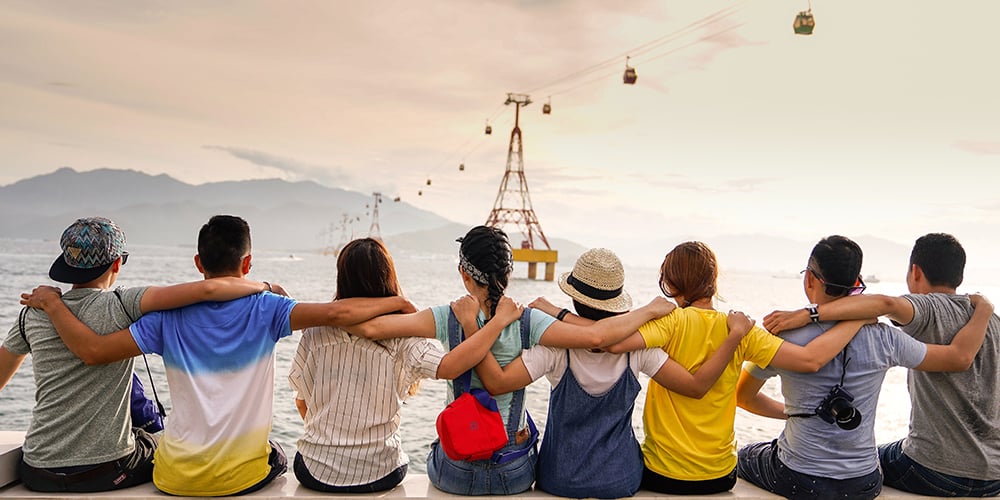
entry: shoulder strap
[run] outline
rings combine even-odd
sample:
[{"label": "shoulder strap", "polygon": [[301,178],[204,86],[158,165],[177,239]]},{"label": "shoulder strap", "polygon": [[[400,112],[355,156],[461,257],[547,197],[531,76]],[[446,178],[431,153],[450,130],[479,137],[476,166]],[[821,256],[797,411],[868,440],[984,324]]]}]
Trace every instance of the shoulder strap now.
[{"label": "shoulder strap", "polygon": [[[165,408],[160,401],[152,378],[152,374],[148,362],[148,360],[145,353],[141,353],[143,358],[150,384],[158,410],[161,416],[165,418],[167,415]],[[130,324],[136,321],[129,312],[125,304],[121,293],[119,289],[115,289],[112,293],[117,297],[125,315],[130,320]]]},{"label": "shoulder strap", "polygon": [[[449,307],[448,328],[449,351],[455,349],[464,338],[464,334],[453,311]],[[456,399],[471,388],[471,369],[452,380],[453,396]]]},{"label": "shoulder strap", "polygon": [[30,345],[26,337],[26,331],[25,327],[26,319],[26,315],[30,307],[26,306],[19,313],[18,325],[20,334],[25,344],[30,349]]},{"label": "shoulder strap", "polygon": [[[519,429],[520,415],[524,408],[525,398],[526,392],[524,387],[513,392],[507,422],[507,428],[509,441],[513,442],[515,435]],[[520,335],[521,349],[524,350],[531,348],[530,340],[531,324],[531,308],[525,307],[520,320]],[[530,420],[530,416],[526,417]]]}]

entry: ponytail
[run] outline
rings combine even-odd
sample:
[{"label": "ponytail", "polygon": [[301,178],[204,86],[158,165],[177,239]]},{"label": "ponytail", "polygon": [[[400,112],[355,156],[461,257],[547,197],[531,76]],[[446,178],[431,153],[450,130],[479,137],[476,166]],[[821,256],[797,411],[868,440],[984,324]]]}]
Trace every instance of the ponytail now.
[{"label": "ponytail", "polygon": [[490,310],[490,317],[495,316],[496,308],[508,285],[510,274],[513,268],[512,250],[507,236],[501,229],[484,226],[477,226],[470,230],[460,241],[460,266],[478,284],[487,288],[487,299]]}]

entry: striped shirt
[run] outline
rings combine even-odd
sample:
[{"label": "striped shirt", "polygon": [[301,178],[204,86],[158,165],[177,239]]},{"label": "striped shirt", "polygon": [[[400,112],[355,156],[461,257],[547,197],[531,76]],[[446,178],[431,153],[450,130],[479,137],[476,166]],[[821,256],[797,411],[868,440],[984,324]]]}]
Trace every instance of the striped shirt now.
[{"label": "striped shirt", "polygon": [[333,326],[306,329],[300,341],[288,378],[296,399],[305,401],[307,409],[303,437],[297,442],[298,451],[311,475],[325,484],[336,486],[351,486],[367,484],[382,478],[409,461],[402,448],[399,433],[400,411],[411,385],[423,378],[434,378],[439,364],[445,353],[438,343],[426,338],[403,338],[372,341],[351,335]]}]

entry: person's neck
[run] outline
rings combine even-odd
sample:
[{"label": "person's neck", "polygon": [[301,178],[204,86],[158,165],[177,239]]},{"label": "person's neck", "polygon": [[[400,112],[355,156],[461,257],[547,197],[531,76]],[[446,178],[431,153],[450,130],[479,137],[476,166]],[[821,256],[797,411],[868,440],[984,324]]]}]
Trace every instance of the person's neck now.
[{"label": "person's neck", "polygon": [[930,286],[926,288],[926,291],[922,292],[926,294],[933,293],[939,293],[953,295],[957,294],[957,289],[951,287],[941,285],[943,286]]},{"label": "person's neck", "polygon": [[73,284],[70,289],[97,289],[106,290],[111,288],[114,282],[110,275],[105,275],[90,282],[79,284]]},{"label": "person's neck", "polygon": [[[704,297],[690,303],[688,306],[691,307],[695,307],[701,309],[714,310],[714,306],[713,301],[711,297]],[[686,300],[681,297],[677,304],[683,304]]]},{"label": "person's neck", "polygon": [[237,270],[232,272],[208,273],[207,272],[203,273],[204,279],[208,279],[228,277],[243,278],[246,276]]}]

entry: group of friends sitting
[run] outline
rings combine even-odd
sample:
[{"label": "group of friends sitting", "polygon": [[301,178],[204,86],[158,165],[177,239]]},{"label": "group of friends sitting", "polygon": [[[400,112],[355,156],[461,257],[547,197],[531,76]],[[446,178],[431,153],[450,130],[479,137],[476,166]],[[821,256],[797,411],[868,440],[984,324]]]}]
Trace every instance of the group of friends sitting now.
[{"label": "group of friends sitting", "polygon": [[[426,458],[428,479],[438,490],[461,495],[513,495],[534,488],[563,497],[625,498],[642,489],[669,494],[710,494],[732,490],[738,477],[788,498],[874,498],[884,485],[932,496],[992,496],[1000,492],[1000,394],[994,386],[1000,375],[1000,323],[986,298],[956,293],[963,280],[965,253],[956,238],[939,232],[922,236],[914,245],[905,279],[910,293],[901,297],[863,294],[861,247],[844,236],[820,239],[808,256],[802,280],[808,306],[769,314],[760,327],[744,313],[715,311],[719,263],[704,242],[681,242],[663,258],[658,283],[664,295],[636,309],[625,287],[623,265],[610,249],[589,249],[558,282],[572,301],[575,313],[538,297],[527,309],[504,295],[513,266],[511,246],[501,230],[479,225],[460,238],[458,273],[468,294],[444,305],[418,310],[402,293],[391,256],[382,242],[368,238],[352,241],[338,254],[335,299],[326,303],[296,302],[277,284],[247,280],[252,258],[249,224],[237,216],[218,215],[201,227],[194,261],[205,280],[164,287],[113,288],[127,257],[124,232],[112,221],[97,217],[76,220],[63,234],[49,278],[72,285],[67,292],[45,285],[21,296],[25,308],[0,347],[0,390],[31,353],[37,394],[18,472],[27,489],[46,492],[91,492],[118,489],[152,481],[161,492],[183,496],[225,496],[257,491],[288,470],[282,447],[268,438],[273,418],[274,348],[279,339],[304,329],[288,378],[305,428],[291,466],[301,486],[322,492],[359,493],[389,490],[404,480],[408,463],[399,429],[401,407],[423,378],[449,379],[448,402],[456,397],[451,380],[463,377],[494,395],[509,442],[489,460],[451,459],[435,439]],[[134,358],[142,353],[162,355],[173,408],[163,431],[152,434],[133,422]],[[906,438],[876,447],[874,425],[881,382],[892,366],[906,366],[912,410]],[[737,407],[787,422],[776,440],[737,447],[733,425]],[[525,387],[544,375],[552,387],[543,437],[525,410]],[[645,437],[640,445],[631,427],[634,402],[641,389],[638,373],[650,376],[643,414]],[[783,402],[760,392],[767,378],[780,377]],[[896,326],[871,320],[886,315]]]}]

